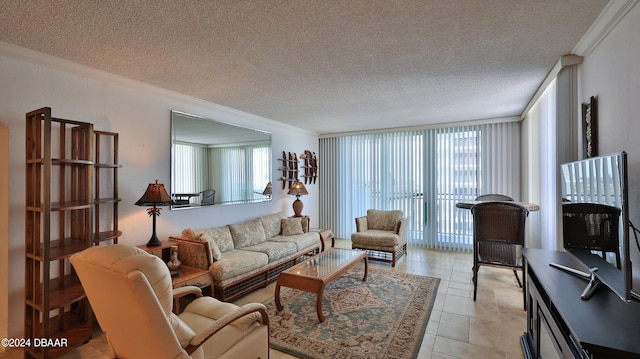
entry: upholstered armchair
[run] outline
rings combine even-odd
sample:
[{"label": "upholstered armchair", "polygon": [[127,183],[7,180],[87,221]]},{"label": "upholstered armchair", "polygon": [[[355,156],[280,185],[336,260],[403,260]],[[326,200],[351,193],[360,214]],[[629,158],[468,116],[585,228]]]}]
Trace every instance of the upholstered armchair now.
[{"label": "upholstered armchair", "polygon": [[407,219],[403,217],[403,212],[398,210],[392,210],[388,211],[369,209],[366,216],[356,218],[356,232],[351,235],[352,248],[366,250],[368,255],[369,259],[391,263],[394,268],[396,263],[406,252],[407,232]]},{"label": "upholstered armchair", "polygon": [[[221,302],[211,297],[203,297],[198,287],[184,287],[174,290],[168,268],[160,259],[136,247],[119,244],[92,247],[72,256],[70,260],[80,279],[97,319],[111,346],[113,356],[120,358],[268,358],[269,331],[267,310],[262,304],[253,303],[240,307],[230,303]],[[174,294],[179,297],[189,293],[196,294],[196,298],[178,315],[172,312]]]}]

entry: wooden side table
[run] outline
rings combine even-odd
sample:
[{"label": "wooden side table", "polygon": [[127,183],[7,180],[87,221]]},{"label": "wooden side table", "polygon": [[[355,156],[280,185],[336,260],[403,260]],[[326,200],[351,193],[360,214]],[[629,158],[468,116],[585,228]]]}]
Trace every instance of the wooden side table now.
[{"label": "wooden side table", "polygon": [[[195,286],[200,288],[204,295],[214,296],[212,277],[208,270],[184,265],[181,265],[178,270],[178,275],[172,278],[172,284],[173,288],[178,288],[186,286]],[[169,261],[171,247],[177,245],[177,241],[162,241],[161,246],[154,246],[150,247],[145,245],[136,246],[149,253],[157,256],[165,262]],[[173,311],[177,314],[181,312],[181,300],[177,298],[174,302]]]},{"label": "wooden side table", "polygon": [[335,247],[335,238],[333,233],[331,229],[326,229],[312,228],[308,231],[313,232],[317,232],[320,234],[322,245],[322,251],[326,250],[325,249],[325,242],[330,239],[331,241],[331,247]]},{"label": "wooden side table", "polygon": [[174,288],[179,288],[185,286],[195,286],[200,288],[204,291],[210,289],[212,284],[212,279],[211,275],[208,270],[192,267],[184,265],[181,265],[178,270],[178,276],[172,278],[172,283]]},{"label": "wooden side table", "polygon": [[[200,287],[203,291],[209,290],[212,284],[212,279],[208,270],[182,265],[181,265],[178,271],[178,276],[172,278],[172,283],[174,288],[177,288],[190,285]],[[161,246],[154,246],[150,247],[145,245],[136,246],[149,253],[157,256],[165,262],[169,261],[170,252],[170,248],[177,245],[177,242],[168,240],[170,241],[162,241]]]},{"label": "wooden side table", "polygon": [[170,250],[171,246],[176,246],[178,242],[174,241],[161,241],[161,246],[156,246],[138,245],[137,247],[142,249],[147,252],[156,256],[163,260],[165,262],[169,261],[170,257]]}]

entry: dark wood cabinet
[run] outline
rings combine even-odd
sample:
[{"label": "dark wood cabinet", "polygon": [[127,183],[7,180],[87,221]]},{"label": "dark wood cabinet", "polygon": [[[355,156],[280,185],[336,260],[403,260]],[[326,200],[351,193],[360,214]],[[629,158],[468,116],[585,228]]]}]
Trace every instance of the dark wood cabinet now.
[{"label": "dark wood cabinet", "polygon": [[569,253],[526,248],[522,250],[526,261],[527,301],[527,330],[521,338],[525,358],[640,358],[640,302],[625,302],[603,285],[587,300],[582,300],[580,296],[588,282],[582,279],[549,265],[551,262],[587,272],[587,268]]}]

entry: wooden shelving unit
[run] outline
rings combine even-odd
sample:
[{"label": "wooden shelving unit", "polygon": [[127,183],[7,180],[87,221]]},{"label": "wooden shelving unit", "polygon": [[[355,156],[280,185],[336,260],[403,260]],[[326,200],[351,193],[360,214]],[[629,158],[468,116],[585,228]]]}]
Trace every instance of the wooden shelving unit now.
[{"label": "wooden shelving unit", "polygon": [[38,347],[32,345],[25,349],[25,358],[55,358],[90,339],[92,330],[92,313],[84,291],[68,260],[71,255],[92,245],[94,240],[94,204],[93,200],[94,170],[94,130],[92,124],[51,117],[51,108],[43,108],[26,114],[26,215],[25,246],[26,250],[25,267],[25,340],[39,338],[66,340],[66,346]]},{"label": "wooden shelving unit", "polygon": [[118,228],[118,206],[121,199],[118,195],[118,172],[121,166],[118,161],[118,134],[113,132],[99,131],[94,131],[95,135],[95,202],[95,225],[94,242],[96,245],[106,241],[111,241],[111,243],[117,243],[122,233]]}]

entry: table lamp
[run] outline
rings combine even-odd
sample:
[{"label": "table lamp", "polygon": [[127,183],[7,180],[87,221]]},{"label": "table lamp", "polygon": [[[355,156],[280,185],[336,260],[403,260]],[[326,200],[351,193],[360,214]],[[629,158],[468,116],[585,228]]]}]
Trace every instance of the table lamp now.
[{"label": "table lamp", "polygon": [[156,234],[156,216],[160,215],[161,206],[166,206],[175,204],[165,189],[164,185],[155,180],[155,183],[150,183],[143,195],[135,204],[139,206],[152,206],[147,209],[148,215],[153,217],[153,230],[151,238],[146,245],[150,247],[153,246],[159,246],[162,244]]},{"label": "table lamp", "polygon": [[272,182],[268,182],[262,194],[270,199],[272,195]]},{"label": "table lamp", "polygon": [[293,203],[294,217],[302,217],[301,213],[303,208],[303,203],[299,199],[301,195],[307,195],[308,193],[303,183],[298,180],[296,180],[291,186],[288,192],[289,195],[295,195],[296,199]]}]

